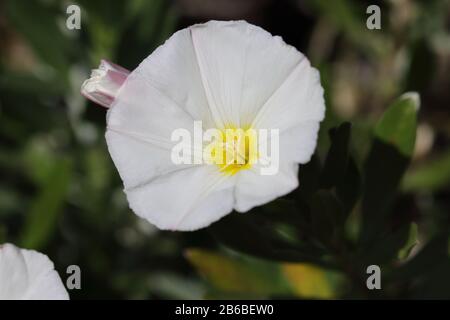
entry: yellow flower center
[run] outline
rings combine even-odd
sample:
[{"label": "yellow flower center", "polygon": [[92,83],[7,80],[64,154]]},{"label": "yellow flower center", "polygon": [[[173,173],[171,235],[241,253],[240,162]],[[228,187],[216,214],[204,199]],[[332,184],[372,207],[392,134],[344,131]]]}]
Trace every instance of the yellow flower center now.
[{"label": "yellow flower center", "polygon": [[214,141],[207,146],[206,158],[207,162],[217,165],[219,167],[220,171],[227,175],[233,175],[241,170],[248,169],[255,163],[258,157],[257,140],[256,130],[249,128],[244,129],[232,127],[227,127],[221,131]]}]

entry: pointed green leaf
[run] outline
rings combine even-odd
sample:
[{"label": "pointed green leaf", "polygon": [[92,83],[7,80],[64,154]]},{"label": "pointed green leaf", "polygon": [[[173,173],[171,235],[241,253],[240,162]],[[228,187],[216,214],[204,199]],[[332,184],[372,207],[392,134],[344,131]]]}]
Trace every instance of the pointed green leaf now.
[{"label": "pointed green leaf", "polygon": [[391,228],[388,224],[388,215],[390,206],[395,196],[398,186],[405,171],[410,161],[410,157],[414,148],[418,106],[419,106],[419,98],[417,94],[413,93],[403,94],[398,100],[396,100],[393,104],[384,114],[375,129],[375,138],[365,164],[364,173],[364,187],[362,207],[362,226],[360,236],[361,241],[367,245],[374,241],[378,238],[388,233]]},{"label": "pointed green leaf", "polygon": [[378,123],[375,129],[375,136],[383,142],[395,147],[402,154],[407,157],[411,156],[414,150],[417,121],[417,114],[420,103],[420,99],[418,93],[411,92],[403,95],[393,103],[383,115],[381,119]]}]

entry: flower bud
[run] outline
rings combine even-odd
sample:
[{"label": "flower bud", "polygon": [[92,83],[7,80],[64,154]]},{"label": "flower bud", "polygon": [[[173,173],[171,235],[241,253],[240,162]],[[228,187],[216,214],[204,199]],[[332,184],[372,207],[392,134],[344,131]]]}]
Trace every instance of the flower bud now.
[{"label": "flower bud", "polygon": [[83,82],[81,89],[81,92],[85,97],[94,102],[107,108],[109,108],[116,96],[120,88],[125,81],[130,72],[124,68],[106,60],[101,60],[100,66],[96,69],[92,70],[90,78]]}]

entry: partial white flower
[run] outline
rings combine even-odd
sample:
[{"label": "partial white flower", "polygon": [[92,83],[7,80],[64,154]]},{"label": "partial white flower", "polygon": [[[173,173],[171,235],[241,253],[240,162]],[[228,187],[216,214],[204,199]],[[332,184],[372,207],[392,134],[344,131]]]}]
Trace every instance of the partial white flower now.
[{"label": "partial white flower", "polygon": [[44,254],[31,250],[21,249],[11,244],[4,244],[0,246],[0,300],[68,300],[69,296],[58,274],[54,269],[52,261]]},{"label": "partial white flower", "polygon": [[[244,21],[211,21],[205,24],[195,25],[177,32],[138,66],[127,78],[108,110],[106,139],[110,153],[122,179],[130,206],[134,212],[162,229],[179,230],[194,230],[207,226],[234,210],[244,212],[288,193],[298,186],[298,164],[308,162],[315,149],[320,122],[324,116],[325,107],[322,88],[318,71],[312,67],[305,56],[280,38]],[[260,164],[234,166],[232,170],[226,170],[223,165],[179,165],[171,162],[171,151],[175,143],[170,138],[175,129],[183,128],[192,131],[194,120],[202,120],[204,129],[215,128],[222,130],[226,128],[278,129],[280,142],[279,171],[274,175],[261,175]]]}]

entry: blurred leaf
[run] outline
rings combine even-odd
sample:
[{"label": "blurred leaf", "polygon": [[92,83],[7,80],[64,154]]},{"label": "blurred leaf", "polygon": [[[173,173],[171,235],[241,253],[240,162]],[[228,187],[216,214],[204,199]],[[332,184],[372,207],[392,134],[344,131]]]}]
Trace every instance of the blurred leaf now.
[{"label": "blurred leaf", "polygon": [[[67,72],[69,67],[68,58],[69,43],[67,38],[63,35],[57,23],[58,14],[51,7],[42,5],[40,1],[33,0],[27,1],[6,1],[6,13],[9,20],[20,32],[27,40],[36,54],[47,64],[54,67],[63,77],[60,81],[66,81]],[[65,18],[65,13],[61,11],[61,16]]]},{"label": "blurred leaf", "polygon": [[416,223],[411,223],[409,233],[408,239],[404,247],[400,250],[398,255],[400,259],[406,259],[409,255],[412,249],[417,245],[418,241],[418,228]]},{"label": "blurred leaf", "polygon": [[428,241],[420,251],[403,264],[386,275],[387,280],[391,281],[392,280],[400,281],[416,279],[426,272],[430,270],[430,266],[436,266],[449,260],[448,251],[448,231],[436,234],[436,235]]},{"label": "blurred leaf", "polygon": [[19,193],[15,192],[15,190],[6,185],[0,184],[0,218],[3,218],[11,214],[16,210],[21,207],[23,199],[22,198]]},{"label": "blurred leaf", "polygon": [[138,23],[137,32],[137,37],[141,42],[145,42],[158,34],[165,38],[158,40],[165,40],[169,36],[164,29],[164,21],[166,21],[168,16],[167,13],[169,7],[171,3],[164,0],[154,0],[150,1],[144,0],[136,0],[130,2],[130,18],[136,18]]},{"label": "blurred leaf", "polygon": [[[134,0],[130,5],[128,19],[129,22],[123,32],[126,35],[121,37],[118,47],[118,60],[122,65],[131,69],[136,66],[136,62],[140,61],[146,57],[158,46],[171,36],[176,29],[177,25],[177,16],[176,12],[173,8],[172,2],[163,0],[154,0],[150,1]],[[134,47],[132,51],[129,50],[130,47]]]},{"label": "blurred leaf", "polygon": [[241,259],[233,258],[200,249],[190,249],[186,251],[185,256],[206,280],[216,288],[226,292],[232,292],[257,295],[262,296],[289,293],[287,285],[284,281],[276,264],[263,262],[259,263],[245,261]]},{"label": "blurred leaf", "polygon": [[309,2],[338,29],[350,40],[359,47],[364,50],[366,54],[378,57],[386,53],[390,49],[391,45],[390,39],[385,36],[379,31],[375,31],[367,29],[366,24],[366,19],[368,16],[365,12],[366,6],[362,5],[356,1],[346,0],[333,1],[319,0],[310,0]]},{"label": "blurred leaf", "polygon": [[98,65],[100,59],[115,60],[115,56],[117,45],[126,24],[127,16],[127,7],[131,1],[116,1],[98,0],[94,1],[82,0],[78,0],[77,3],[81,6],[83,15],[82,18],[88,27],[87,31],[90,38],[90,53],[91,61],[94,65]]},{"label": "blurred leaf", "polygon": [[94,65],[98,65],[101,59],[115,60],[115,53],[117,42],[119,38],[117,28],[111,28],[110,25],[105,24],[100,20],[91,19],[90,24],[89,32],[91,39],[92,45],[91,60]]},{"label": "blurred leaf", "polygon": [[360,257],[363,265],[368,265],[372,264],[381,265],[398,259],[399,251],[406,247],[408,242],[411,228],[410,224],[404,224],[394,229],[386,230],[377,235],[377,240],[365,245],[362,250],[363,250]]},{"label": "blurred leaf", "polygon": [[46,183],[50,174],[54,170],[55,164],[58,160],[57,156],[54,151],[49,140],[52,140],[46,136],[35,136],[27,145],[24,149],[22,157],[24,163],[25,171],[35,184],[40,186]]},{"label": "blurred leaf", "polygon": [[336,194],[341,203],[338,204],[335,198],[336,203],[339,207],[340,214],[339,221],[343,221],[346,217],[354,205],[360,193],[361,182],[358,169],[353,159],[349,154],[350,139],[351,133],[351,123],[345,122],[335,128],[331,128],[329,133],[331,142],[329,150],[327,154],[320,178],[320,183],[322,188],[330,188],[335,187]]},{"label": "blurred leaf", "polygon": [[450,151],[447,152],[439,156],[435,159],[416,168],[407,172],[402,182],[402,186],[405,191],[428,191],[430,192],[435,191],[450,184]]},{"label": "blurred leaf", "polygon": [[102,191],[109,185],[111,177],[112,170],[111,166],[111,162],[106,151],[106,150],[98,148],[91,148],[86,150],[83,156],[84,164],[86,172],[86,177],[89,191],[98,193]]},{"label": "blurred leaf", "polygon": [[351,123],[345,122],[336,128],[332,128],[329,133],[331,142],[331,145],[326,158],[321,176],[321,187],[326,188],[330,188],[342,180],[347,168],[350,136],[351,128]]},{"label": "blurred leaf", "polygon": [[335,297],[336,291],[331,282],[329,277],[324,269],[318,267],[310,264],[281,264],[282,272],[283,272],[295,294],[300,297],[310,298],[329,299]]},{"label": "blurred leaf", "polygon": [[[239,256],[231,257],[199,249],[189,249],[186,253],[186,257],[191,263],[218,292],[210,292],[210,295],[216,297],[232,297],[236,298],[236,294],[243,298],[251,296],[261,297],[276,296],[286,296],[293,295],[308,298],[323,298],[325,299],[333,297],[338,282],[336,274],[311,264],[289,263],[283,263],[279,265],[275,263]],[[233,296],[228,295],[233,292]]]},{"label": "blurred leaf", "polygon": [[264,218],[260,211],[254,209],[246,213],[233,213],[223,218],[219,221],[210,226],[209,230],[218,241],[224,245],[237,251],[265,259],[290,262],[310,262],[320,264],[328,265],[328,263],[322,260],[320,251],[310,247],[304,247],[300,244],[297,246],[279,237],[274,229],[273,221]]},{"label": "blurred leaf", "polygon": [[[257,219],[249,219],[248,215],[254,215],[251,210],[250,212],[244,214],[240,213],[233,213],[213,224],[210,228],[212,233],[220,242],[229,247],[242,252],[261,257],[270,257],[274,254],[272,252],[274,249],[270,237],[263,229],[257,225]],[[233,229],[233,235],[228,231]]]},{"label": "blurred leaf", "polygon": [[[184,277],[175,273],[160,272],[156,273],[152,273],[148,281],[148,285],[151,289],[151,291],[160,295],[163,297],[167,297],[173,299],[202,299],[204,292],[203,287],[200,285],[199,280],[195,281],[196,280],[186,277]],[[142,282],[142,278],[138,278],[135,280]]]},{"label": "blurred leaf", "polygon": [[289,197],[283,198],[279,198],[259,208],[257,213],[259,218],[264,220],[267,231],[261,230],[271,235],[275,247],[297,250],[300,253],[307,255],[318,257],[325,252],[323,246],[319,244],[313,236],[313,230],[311,224],[311,214],[308,202],[303,200],[298,195],[290,194],[296,198]]},{"label": "blurred leaf", "polygon": [[67,190],[69,185],[72,168],[71,162],[65,158],[56,163],[47,179],[40,189],[36,197],[33,201],[29,212],[26,218],[21,240],[21,244],[23,247],[39,249],[45,246],[52,236],[58,216],[61,212],[64,202]]},{"label": "blurred leaf", "polygon": [[386,232],[386,222],[388,210],[395,195],[397,188],[408,165],[414,148],[416,125],[417,121],[418,99],[416,95],[407,94],[402,96],[394,102],[392,106],[386,111],[376,126],[375,131],[375,138],[371,149],[365,164],[364,173],[364,188],[362,204],[362,227],[360,237],[361,241],[367,245],[378,237],[383,236]]},{"label": "blurred leaf", "polygon": [[52,79],[52,81],[45,81],[31,74],[26,73],[10,72],[5,70],[1,72],[0,77],[0,89],[3,90],[17,93],[21,95],[26,94],[30,94],[39,97],[43,97],[55,95],[63,93],[64,87],[63,82],[60,81],[60,79]]}]

